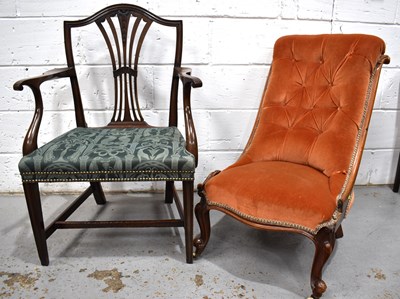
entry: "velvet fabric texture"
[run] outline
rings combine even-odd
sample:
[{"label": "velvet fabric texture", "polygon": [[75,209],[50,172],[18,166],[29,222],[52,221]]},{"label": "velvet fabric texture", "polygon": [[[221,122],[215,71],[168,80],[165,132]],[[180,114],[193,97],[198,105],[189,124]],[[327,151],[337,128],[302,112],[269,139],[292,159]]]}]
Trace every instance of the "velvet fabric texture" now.
[{"label": "velvet fabric texture", "polygon": [[24,182],[86,181],[140,181],[193,180],[195,168],[195,160],[193,155],[186,150],[184,138],[176,127],[167,127],[163,128],[76,128],[53,140],[22,158],[19,164],[20,173]]},{"label": "velvet fabric texture", "polygon": [[335,221],[335,215],[338,199],[349,196],[359,164],[375,95],[377,83],[374,72],[378,61],[386,48],[384,42],[375,36],[355,34],[333,34],[331,35],[298,35],[281,37],[275,44],[272,65],[253,132],[243,153],[237,162],[205,182],[204,189],[209,204],[231,211],[239,216],[255,222],[299,228],[312,233],[316,232],[322,227]]}]

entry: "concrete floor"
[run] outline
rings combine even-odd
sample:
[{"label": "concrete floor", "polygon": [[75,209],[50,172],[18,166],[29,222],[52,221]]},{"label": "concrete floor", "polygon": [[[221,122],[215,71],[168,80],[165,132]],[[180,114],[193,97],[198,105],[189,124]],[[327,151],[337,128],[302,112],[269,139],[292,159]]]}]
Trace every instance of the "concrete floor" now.
[{"label": "concrete floor", "polygon": [[[202,256],[191,266],[184,262],[182,230],[169,228],[151,229],[123,229],[67,230],[57,231],[48,241],[50,257],[50,267],[41,267],[38,259],[23,196],[0,196],[0,217],[1,242],[0,247],[0,298],[198,298],[202,299],[221,298],[304,298],[310,295],[309,276],[314,250],[312,242],[300,235],[268,232],[251,229],[216,211],[212,212],[212,235],[208,246]],[[356,187],[356,203],[343,225],[344,238],[340,239],[323,277],[329,287],[323,298],[400,298],[400,194],[393,193],[388,186],[374,187]],[[108,219],[112,217],[146,217],[142,205],[153,214],[168,215],[172,210],[163,205],[162,194],[156,194],[156,201],[148,201],[149,194],[109,194],[107,206],[99,207],[90,199],[78,210],[75,218],[98,219]],[[48,220],[73,196],[52,195],[44,198],[43,207]]]}]

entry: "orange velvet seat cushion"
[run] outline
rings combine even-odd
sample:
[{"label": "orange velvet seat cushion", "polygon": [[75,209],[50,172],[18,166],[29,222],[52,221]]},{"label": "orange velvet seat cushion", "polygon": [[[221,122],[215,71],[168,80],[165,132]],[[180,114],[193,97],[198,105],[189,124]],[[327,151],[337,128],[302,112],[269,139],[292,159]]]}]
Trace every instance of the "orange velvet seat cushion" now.
[{"label": "orange velvet seat cushion", "polygon": [[281,161],[263,161],[230,167],[210,179],[205,186],[205,191],[209,205],[219,206],[234,213],[241,217],[254,222],[298,228],[312,233],[316,231],[319,225],[330,220],[336,208],[336,199],[345,178],[345,174],[338,174],[330,178],[314,168],[304,165]]}]

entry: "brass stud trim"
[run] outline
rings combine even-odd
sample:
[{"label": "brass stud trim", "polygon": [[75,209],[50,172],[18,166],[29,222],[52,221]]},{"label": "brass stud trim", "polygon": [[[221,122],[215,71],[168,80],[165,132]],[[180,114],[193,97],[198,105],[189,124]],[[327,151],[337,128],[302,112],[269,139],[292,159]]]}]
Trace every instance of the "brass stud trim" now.
[{"label": "brass stud trim", "polygon": [[47,182],[51,183],[52,182],[102,182],[121,181],[173,181],[192,181],[195,179],[193,178],[110,178],[106,179],[102,178],[91,178],[89,179],[22,179],[23,184],[24,183],[30,183]]},{"label": "brass stud trim", "polygon": [[164,170],[166,171],[158,170],[123,170],[119,171],[114,170],[110,171],[83,171],[61,172],[45,172],[47,171],[41,172],[22,172],[21,175],[66,175],[85,174],[105,174],[126,173],[194,173],[194,171],[190,170]]},{"label": "brass stud trim", "polygon": [[210,206],[214,206],[225,209],[245,219],[256,223],[269,225],[280,226],[302,230],[309,233],[313,235],[317,234],[317,233],[319,229],[318,227],[314,230],[308,227],[301,225],[293,223],[288,222],[269,219],[256,217],[244,213],[225,204],[214,202],[207,200],[207,204]]}]

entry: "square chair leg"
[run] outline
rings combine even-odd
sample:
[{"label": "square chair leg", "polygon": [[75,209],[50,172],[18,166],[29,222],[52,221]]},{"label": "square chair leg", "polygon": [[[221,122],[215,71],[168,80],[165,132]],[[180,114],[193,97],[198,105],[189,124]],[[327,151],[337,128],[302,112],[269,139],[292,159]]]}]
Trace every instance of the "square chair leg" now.
[{"label": "square chair leg", "polygon": [[166,182],[165,195],[165,203],[171,204],[173,202],[174,192],[174,182],[172,181],[168,181]]},{"label": "square chair leg", "polygon": [[186,262],[190,264],[193,263],[193,209],[194,185],[193,181],[183,181],[183,193],[184,215],[184,224],[185,238],[186,258]]},{"label": "square chair leg", "polygon": [[42,265],[45,266],[49,265],[49,261],[45,230],[41,204],[40,195],[38,183],[23,183],[23,186],[27,205],[32,228],[37,249],[40,260]]}]

